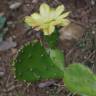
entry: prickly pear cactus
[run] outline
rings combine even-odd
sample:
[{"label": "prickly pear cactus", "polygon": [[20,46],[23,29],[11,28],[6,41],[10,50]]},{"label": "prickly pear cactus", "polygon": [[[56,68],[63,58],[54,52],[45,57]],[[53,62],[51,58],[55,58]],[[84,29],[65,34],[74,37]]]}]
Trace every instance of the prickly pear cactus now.
[{"label": "prickly pear cactus", "polygon": [[81,64],[73,64],[71,65],[67,68],[65,69],[64,74],[64,82],[66,86],[67,87],[73,92],[75,92],[81,94],[81,96],[84,96],[82,95],[87,96],[96,96],[96,76],[91,72],[92,71],[88,69],[88,68]]},{"label": "prickly pear cactus", "polygon": [[43,80],[55,78],[63,78],[64,73],[63,72],[64,58],[62,53],[57,49],[56,50],[54,49],[55,50],[50,49],[46,49],[38,42],[33,43],[33,42],[29,44],[28,44],[21,49],[16,58],[14,61],[15,66],[16,70],[16,78],[20,80],[32,81],[33,82],[40,80]]}]

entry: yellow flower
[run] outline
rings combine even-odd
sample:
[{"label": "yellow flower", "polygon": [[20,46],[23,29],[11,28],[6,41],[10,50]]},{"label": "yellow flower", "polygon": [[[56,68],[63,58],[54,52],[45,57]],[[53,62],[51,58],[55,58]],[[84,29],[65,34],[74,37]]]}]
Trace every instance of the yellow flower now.
[{"label": "yellow flower", "polygon": [[25,22],[30,26],[32,26],[33,29],[35,27],[36,30],[41,30],[42,29],[44,33],[44,35],[49,35],[53,33],[55,29],[55,26],[58,25],[62,26],[66,26],[71,22],[67,19],[66,18],[69,14],[71,12],[64,12],[65,9],[63,5],[58,6],[55,10],[55,8],[50,8],[47,4],[43,3],[40,7],[39,11],[41,12],[39,13],[34,13],[30,16],[26,16],[25,18]]}]

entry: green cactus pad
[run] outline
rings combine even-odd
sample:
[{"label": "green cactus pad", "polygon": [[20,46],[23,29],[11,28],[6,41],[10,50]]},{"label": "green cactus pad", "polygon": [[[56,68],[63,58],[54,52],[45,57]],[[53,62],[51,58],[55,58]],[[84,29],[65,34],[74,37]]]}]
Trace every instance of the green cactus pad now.
[{"label": "green cactus pad", "polygon": [[[16,58],[14,61],[16,70],[16,78],[19,80],[23,80],[35,82],[35,81],[42,80],[58,78],[63,78],[64,74],[63,70],[62,70],[64,64],[64,60],[63,53],[61,53],[58,49],[54,50],[56,49],[52,50],[50,49],[46,49],[38,42],[34,42],[36,43],[32,43],[28,44],[21,49]],[[60,64],[60,69],[59,67]],[[61,67],[62,65],[62,68]]]},{"label": "green cactus pad", "polygon": [[81,96],[85,95],[83,96],[96,96],[96,76],[90,71],[92,70],[90,70],[86,67],[84,65],[78,64],[73,64],[71,65],[67,68],[65,69],[64,74],[64,82],[66,86],[67,87],[73,92],[79,93],[80,94],[84,94],[82,95]]}]

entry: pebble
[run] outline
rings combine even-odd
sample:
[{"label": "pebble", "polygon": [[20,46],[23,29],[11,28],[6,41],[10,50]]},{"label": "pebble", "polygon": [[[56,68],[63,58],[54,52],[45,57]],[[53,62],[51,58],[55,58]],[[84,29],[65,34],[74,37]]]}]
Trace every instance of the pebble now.
[{"label": "pebble", "polygon": [[17,43],[16,45],[16,42],[13,41],[11,37],[9,38],[5,41],[0,42],[0,51],[5,51],[12,48],[16,47]]},{"label": "pebble", "polygon": [[0,16],[4,16],[5,13],[4,12],[0,12]]},{"label": "pebble", "polygon": [[48,80],[50,81],[46,81],[38,84],[39,89],[40,88],[43,88],[48,87],[54,84],[56,82],[53,80]]},{"label": "pebble", "polygon": [[13,23],[13,21],[9,21],[8,20],[7,25],[12,25]]},{"label": "pebble", "polygon": [[38,1],[39,0],[31,0],[33,1],[31,2],[36,4]]},{"label": "pebble", "polygon": [[8,7],[12,10],[14,10],[19,8],[22,4],[21,2],[16,2],[12,4]]},{"label": "pebble", "polygon": [[69,24],[68,26],[64,27],[61,28],[59,32],[60,32],[60,40],[67,40],[72,41],[74,39],[76,41],[80,40],[80,39],[82,36],[85,30],[83,27],[74,23]]},{"label": "pebble", "polygon": [[96,2],[95,0],[91,0],[91,5],[93,5],[94,6]]},{"label": "pebble", "polygon": [[2,71],[0,71],[0,77],[3,77],[5,73]]},{"label": "pebble", "polygon": [[0,77],[3,77],[5,74],[5,72],[3,68],[1,66],[0,69]]},{"label": "pebble", "polygon": [[95,30],[92,30],[92,34],[95,34],[96,33]]}]

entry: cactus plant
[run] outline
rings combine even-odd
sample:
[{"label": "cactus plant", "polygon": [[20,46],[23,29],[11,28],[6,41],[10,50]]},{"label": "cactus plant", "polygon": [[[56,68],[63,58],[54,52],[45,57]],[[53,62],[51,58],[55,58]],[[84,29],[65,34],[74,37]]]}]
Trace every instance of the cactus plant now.
[{"label": "cactus plant", "polygon": [[[32,82],[40,80],[43,80],[55,78],[63,78],[64,73],[63,72],[63,68],[62,70],[64,64],[64,60],[63,55],[57,48],[56,50],[54,49],[55,50],[50,49],[46,49],[38,42],[33,42],[31,43],[30,43],[26,45],[21,49],[16,58],[14,61],[16,69],[16,78],[20,80],[32,81]],[[59,67],[60,64],[60,67],[62,67],[62,68],[60,68]]]},{"label": "cactus plant", "polygon": [[81,64],[73,64],[69,66],[69,67],[65,69],[64,74],[64,82],[66,86],[67,87],[73,92],[75,92],[79,94],[84,94],[82,95],[81,96],[85,95],[83,96],[96,96],[96,76],[90,71],[92,70],[88,70],[90,69]]},{"label": "cactus plant", "polygon": [[[16,70],[16,78],[20,80],[24,80],[28,81],[35,82],[39,80],[53,79],[56,78],[63,78],[65,83],[66,87],[68,87],[70,91],[77,93],[83,96],[96,96],[96,76],[87,68],[81,64],[72,64],[66,68],[64,68],[64,58],[63,53],[58,50],[56,44],[57,46],[58,36],[58,30],[54,27],[57,27],[57,25],[62,26],[60,25],[65,26],[69,25],[70,21],[66,18],[69,14],[71,12],[65,12],[65,9],[63,5],[57,7],[56,9],[52,8],[47,4],[43,3],[40,7],[40,12],[38,13],[34,12],[36,13],[31,14],[31,16],[26,16],[25,19],[26,24],[27,24],[36,30],[42,30],[44,38],[39,40],[41,41],[39,42],[32,42],[27,44],[19,51],[17,56],[14,61],[15,66]],[[45,47],[46,43],[48,45],[46,49]]]}]

